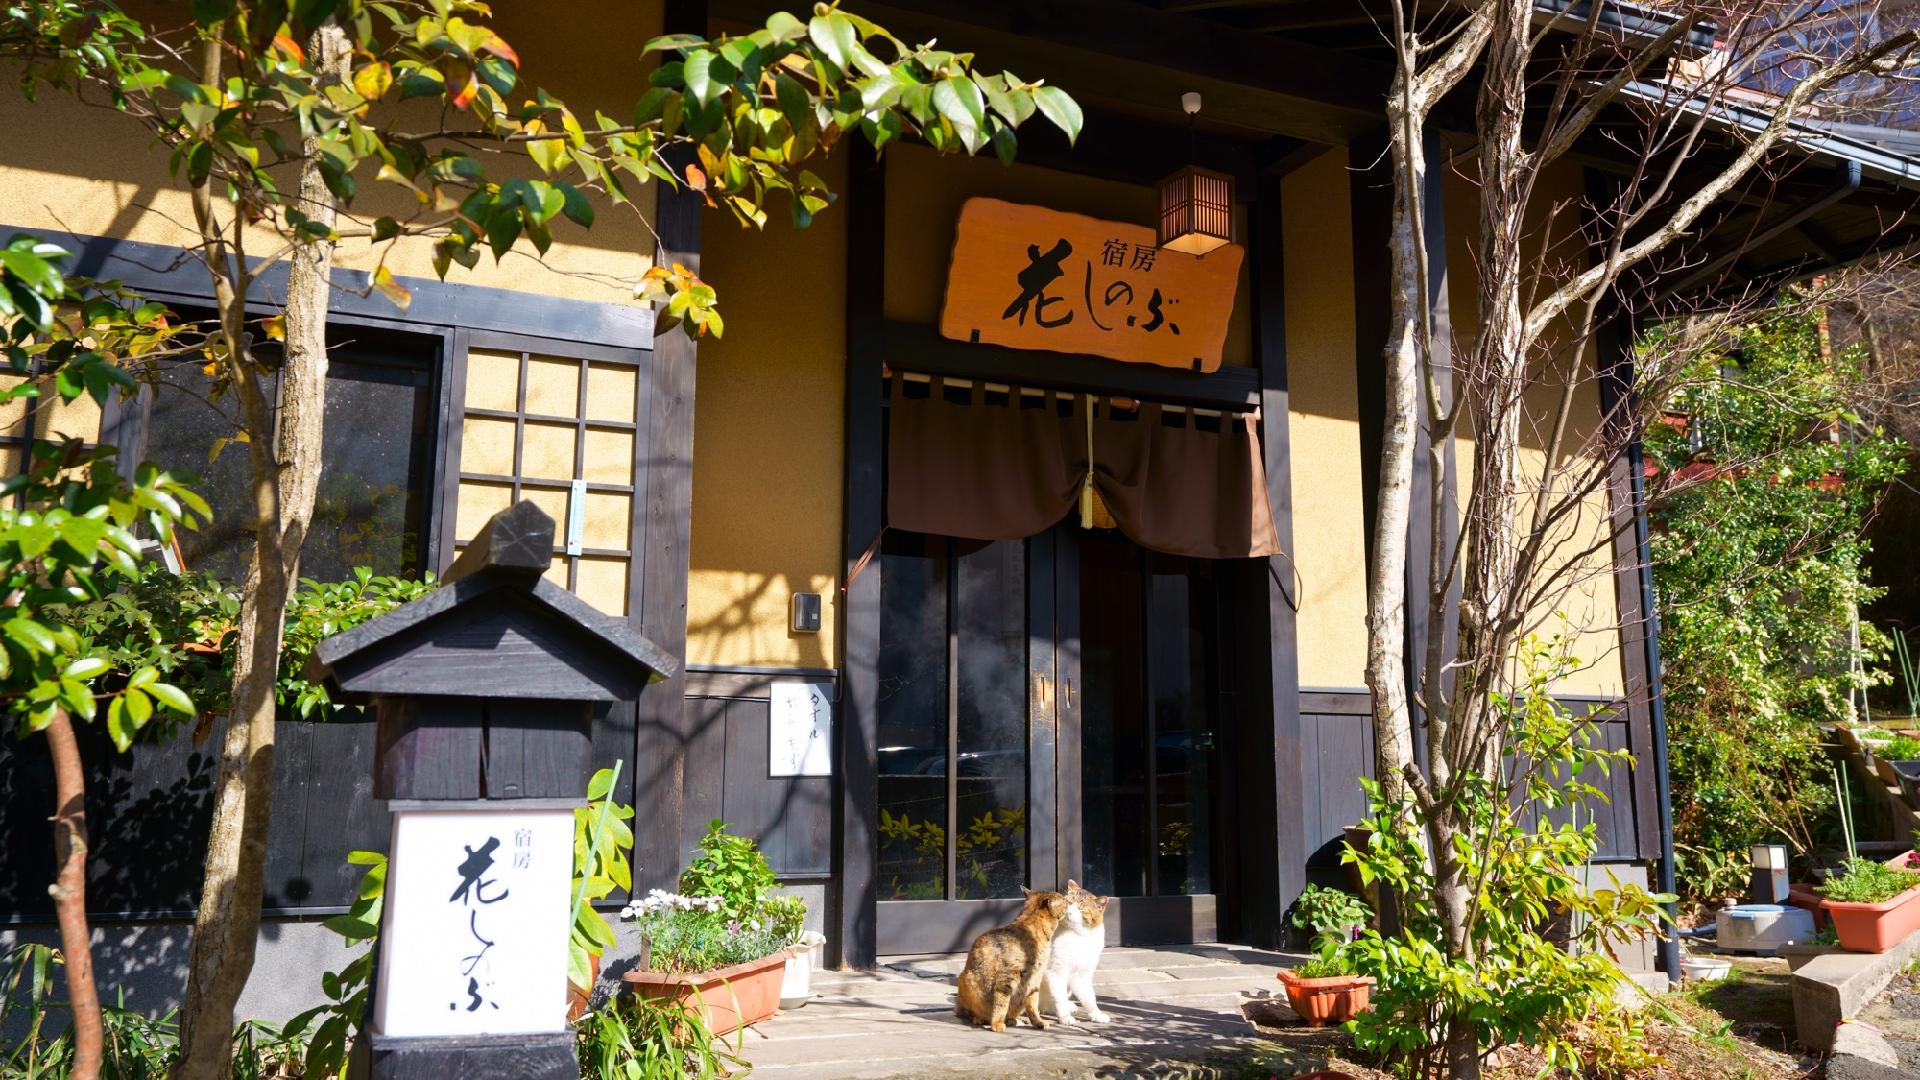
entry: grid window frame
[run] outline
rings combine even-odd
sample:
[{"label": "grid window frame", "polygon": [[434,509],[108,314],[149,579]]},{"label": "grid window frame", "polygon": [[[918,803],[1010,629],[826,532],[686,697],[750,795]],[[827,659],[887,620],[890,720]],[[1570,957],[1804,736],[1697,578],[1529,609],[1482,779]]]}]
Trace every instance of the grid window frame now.
[{"label": "grid window frame", "polygon": [[[565,495],[568,509],[565,519],[556,521],[555,559],[566,561],[564,587],[578,593],[583,562],[626,560],[625,618],[638,624],[644,563],[644,534],[648,510],[651,350],[488,331],[455,330],[443,442],[445,457],[440,494],[441,505],[440,571],[444,572],[472,539],[460,535],[459,507],[462,484],[505,487],[512,506],[530,491]],[[474,352],[518,354],[513,410],[471,405],[470,358]],[[468,418],[513,424],[511,473],[463,469],[463,446]],[[584,507],[575,502],[576,494],[583,501],[594,494],[627,498],[629,503],[627,541],[624,547],[589,546],[574,532],[573,519],[579,519],[584,534]],[[569,362],[575,369],[574,416],[528,410],[529,372],[535,360]],[[527,475],[526,438],[529,424],[571,428],[572,474],[568,480]],[[632,420],[594,419],[589,414],[589,385],[594,367],[614,367],[632,372],[633,380]],[[596,431],[622,434],[632,440],[627,484],[588,480],[588,434]]]}]

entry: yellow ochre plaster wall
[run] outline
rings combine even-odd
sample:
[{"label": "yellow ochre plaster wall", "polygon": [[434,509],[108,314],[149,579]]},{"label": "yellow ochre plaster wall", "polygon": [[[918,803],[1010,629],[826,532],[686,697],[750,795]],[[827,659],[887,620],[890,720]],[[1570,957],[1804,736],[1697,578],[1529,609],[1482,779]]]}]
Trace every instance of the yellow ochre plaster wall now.
[{"label": "yellow ochre plaster wall", "polygon": [[1363,687],[1366,649],[1365,533],[1355,362],[1355,325],[1349,184],[1346,151],[1336,147],[1284,178],[1282,193],[1287,353],[1293,511],[1293,557],[1302,578],[1297,630],[1300,684],[1306,687]]},{"label": "yellow ochre plaster wall", "polygon": [[[1560,600],[1533,613],[1534,632],[1545,638],[1571,634],[1573,658],[1582,666],[1555,685],[1560,693],[1614,697],[1625,690],[1610,545],[1600,543],[1610,529],[1608,492],[1603,488],[1582,500],[1580,511],[1555,532],[1554,551],[1564,564],[1574,559],[1573,586]],[[1467,161],[1448,169],[1444,192],[1448,242],[1448,294],[1456,342],[1469,344],[1477,326],[1477,278],[1471,243],[1478,230],[1478,188]],[[1545,266],[1564,269],[1584,266],[1589,255],[1577,229],[1583,177],[1578,166],[1563,163],[1547,170],[1536,187],[1526,240],[1530,253],[1549,243]],[[1546,464],[1551,425],[1568,367],[1564,344],[1555,350],[1555,374],[1529,390],[1520,451],[1521,512],[1531,512]],[[1594,353],[1590,345],[1582,359],[1561,462],[1568,462],[1594,434],[1601,417]],[[1463,512],[1469,498],[1473,464],[1472,417],[1464,413],[1456,441],[1458,500]],[[1580,466],[1563,465],[1561,471],[1583,471]],[[1600,549],[1582,557],[1579,553],[1598,544]],[[1549,208],[1561,210],[1549,221]]]},{"label": "yellow ochre plaster wall", "polygon": [[[34,103],[23,100],[10,70],[0,72],[0,187],[0,226],[57,230],[173,245],[196,244],[189,198],[182,183],[167,176],[165,148],[154,143],[136,121],[109,109],[79,104],[67,94],[44,89]],[[613,116],[627,115],[646,85],[640,49],[661,28],[661,0],[643,0],[630,4],[577,4],[577,16],[592,16],[594,33],[579,34],[582,18],[561,19],[535,5],[499,4],[493,24],[521,55],[525,78],[552,91],[586,118],[598,107]],[[634,209],[598,201],[596,225],[589,231],[558,217],[553,226],[555,242],[544,257],[536,260],[529,245],[496,264],[488,253],[472,272],[454,267],[449,281],[598,301],[632,303],[632,285],[651,264],[654,241]],[[374,181],[368,168],[352,211],[367,221],[383,213],[406,215],[415,211],[413,199]],[[400,240],[386,261],[395,274],[432,278],[429,245],[421,240]],[[345,268],[372,270],[382,250],[362,239],[342,243],[337,263]],[[488,160],[489,174],[496,179],[539,175],[525,154],[515,151]],[[269,233],[257,229],[249,231],[248,254],[264,256],[280,247]],[[184,5],[155,6],[155,25],[169,26],[188,17]],[[636,192],[641,209],[651,218],[652,186]],[[415,109],[426,123],[438,124],[437,113]]]},{"label": "yellow ochre plaster wall", "polygon": [[[784,206],[774,206],[764,231],[742,230],[729,215],[710,211],[703,222],[702,276],[715,287],[726,323],[724,339],[700,342],[695,413],[692,538],[688,606],[687,662],[701,665],[835,667],[843,522],[846,217],[844,206],[829,207],[805,230],[793,230]],[[823,629],[815,635],[790,631],[790,596],[802,591],[823,593]],[[837,152],[816,170],[834,191],[845,190],[845,155]]]}]

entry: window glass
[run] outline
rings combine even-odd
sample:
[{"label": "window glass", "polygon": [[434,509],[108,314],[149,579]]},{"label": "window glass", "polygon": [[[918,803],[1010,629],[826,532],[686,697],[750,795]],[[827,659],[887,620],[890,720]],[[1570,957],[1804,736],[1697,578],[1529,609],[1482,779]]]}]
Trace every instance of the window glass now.
[{"label": "window glass", "polygon": [[889,530],[882,545],[881,624],[877,676],[878,801],[880,810],[877,885],[880,900],[938,900],[946,897],[947,655],[948,541]]},{"label": "window glass", "polygon": [[[322,448],[323,462],[311,530],[303,548],[301,577],[340,581],[361,565],[379,574],[417,575],[424,567],[425,518],[432,461],[432,378],[425,349],[416,354],[355,344],[336,349],[330,360]],[[238,401],[230,394],[211,400],[212,382],[195,363],[175,366],[148,392],[143,457],[185,478],[210,503],[214,519],[197,530],[181,530],[179,537],[186,566],[235,582],[243,577],[252,544],[249,450],[244,443],[219,443],[240,431]],[[277,387],[270,381],[266,391],[277,400]]]}]

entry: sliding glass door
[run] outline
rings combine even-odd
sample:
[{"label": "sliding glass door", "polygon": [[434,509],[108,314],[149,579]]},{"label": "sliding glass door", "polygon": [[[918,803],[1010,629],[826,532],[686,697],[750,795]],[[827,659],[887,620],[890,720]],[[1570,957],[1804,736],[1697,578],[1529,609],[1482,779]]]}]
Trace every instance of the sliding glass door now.
[{"label": "sliding glass door", "polygon": [[1149,553],[1114,533],[1086,532],[1064,525],[1027,540],[988,543],[889,531],[881,549],[882,626],[878,668],[877,933],[882,954],[960,951],[981,931],[1009,920],[1020,905],[1020,887],[1061,888],[1069,878],[1119,900],[1114,923],[1130,941],[1206,940],[1213,936],[1213,873],[1220,799],[1216,743],[1228,681],[1220,646],[1224,618],[1213,563]]}]

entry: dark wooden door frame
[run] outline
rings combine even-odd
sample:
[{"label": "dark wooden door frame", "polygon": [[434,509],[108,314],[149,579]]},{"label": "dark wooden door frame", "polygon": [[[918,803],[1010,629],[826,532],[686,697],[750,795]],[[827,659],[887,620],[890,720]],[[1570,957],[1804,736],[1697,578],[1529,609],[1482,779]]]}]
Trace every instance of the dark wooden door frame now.
[{"label": "dark wooden door frame", "polygon": [[[1260,378],[1263,463],[1277,541],[1285,556],[1265,560],[1254,569],[1264,578],[1265,605],[1250,604],[1242,620],[1243,634],[1266,636],[1265,650],[1245,650],[1252,659],[1243,672],[1240,699],[1248,704],[1231,719],[1235,749],[1234,799],[1257,812],[1241,815],[1240,852],[1226,885],[1236,900],[1228,906],[1226,932],[1236,940],[1269,947],[1281,944],[1283,915],[1305,886],[1308,849],[1304,825],[1305,766],[1301,726],[1296,619],[1299,579],[1291,556],[1294,551],[1281,176],[1262,178],[1251,213],[1251,280],[1256,359]],[[1261,747],[1254,733],[1270,733],[1270,746]]]},{"label": "dark wooden door frame", "polygon": [[843,654],[834,823],[835,874],[839,885],[829,938],[829,960],[844,968],[871,968],[877,955],[876,884],[878,780],[877,733],[877,674],[883,565],[876,555],[883,524],[883,402],[886,164],[863,144],[851,145],[845,206],[847,235],[845,430],[846,469],[840,627]]},{"label": "dark wooden door frame", "polygon": [[[687,625],[696,349],[692,338],[678,328],[654,335],[649,412],[650,429],[645,506],[634,509],[646,517],[632,572],[640,581],[640,603],[632,618],[640,632],[672,656],[684,661]],[[673,677],[645,689],[634,710],[636,812],[650,827],[635,830],[634,890],[674,887],[684,854],[698,837],[702,823],[685,820],[685,755],[691,743],[684,662]],[[656,196],[657,262],[683,264],[697,274],[700,268],[702,195],[689,189],[662,186]],[[707,0],[666,0],[662,33],[708,34]]]},{"label": "dark wooden door frame", "polygon": [[[1257,371],[1227,368],[1204,378],[1142,365],[1048,354],[1041,366],[1027,353],[947,341],[926,328],[886,321],[886,164],[863,145],[854,145],[844,199],[847,242],[844,531],[840,634],[842,650],[834,826],[835,878],[828,961],[845,968],[871,968],[877,955],[876,899],[877,703],[881,561],[874,556],[884,525],[883,371],[890,354],[902,368],[1002,381],[1025,374],[1083,389],[1229,409],[1261,408],[1269,495],[1283,549],[1291,551],[1291,490],[1287,439],[1284,299],[1277,170],[1271,174],[1253,216],[1260,233],[1253,244]],[[1248,623],[1246,634],[1267,638],[1263,646],[1249,650],[1248,695],[1264,690],[1262,706],[1233,720],[1243,730],[1271,723],[1272,737],[1241,758],[1235,787],[1273,811],[1241,841],[1236,860],[1252,885],[1236,931],[1240,939],[1264,944],[1278,940],[1281,912],[1304,885],[1305,842],[1300,805],[1303,790],[1292,562],[1274,559],[1264,570],[1270,595],[1266,618]],[[1075,735],[1079,696],[1062,675],[1055,684],[1059,704],[1055,778],[1078,775],[1081,748]],[[1080,866],[1077,838],[1067,829],[1055,852],[1056,880],[1063,880]],[[1070,605],[1060,605],[1059,620],[1078,619]]]}]

